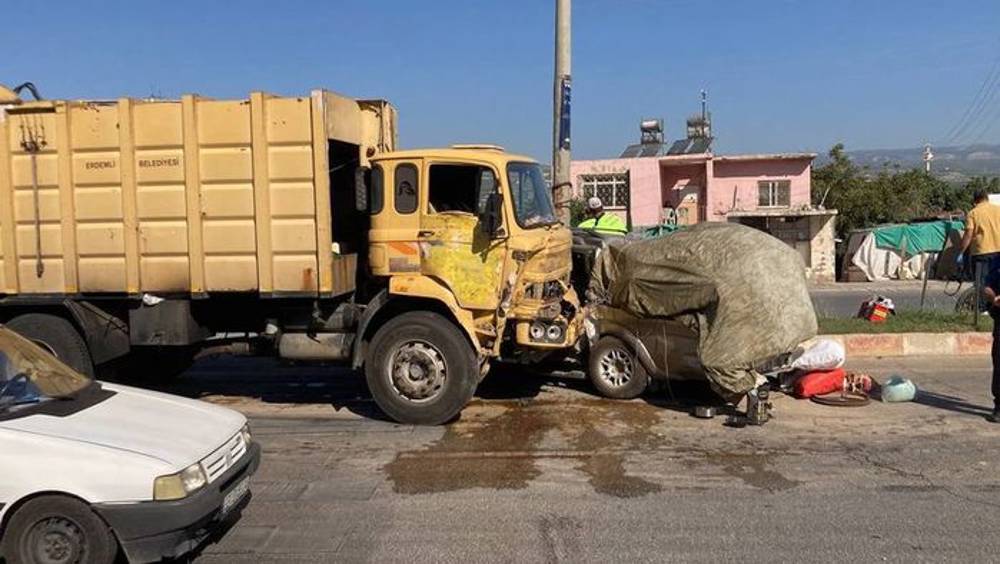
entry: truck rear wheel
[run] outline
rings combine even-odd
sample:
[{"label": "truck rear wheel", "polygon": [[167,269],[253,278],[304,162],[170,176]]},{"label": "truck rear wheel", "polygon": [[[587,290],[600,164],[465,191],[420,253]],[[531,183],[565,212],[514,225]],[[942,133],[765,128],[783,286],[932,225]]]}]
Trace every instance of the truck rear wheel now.
[{"label": "truck rear wheel", "polygon": [[442,424],[454,418],[472,398],[478,382],[479,371],[475,353],[465,337],[449,320],[438,314],[430,312],[410,312],[396,317],[379,329],[371,343],[365,369],[368,386],[378,406],[391,418],[401,423],[428,425]]},{"label": "truck rear wheel", "polygon": [[64,363],[89,378],[94,378],[94,367],[85,340],[70,322],[59,316],[47,314],[25,314],[13,318],[6,323],[6,327],[34,342],[51,353]]}]

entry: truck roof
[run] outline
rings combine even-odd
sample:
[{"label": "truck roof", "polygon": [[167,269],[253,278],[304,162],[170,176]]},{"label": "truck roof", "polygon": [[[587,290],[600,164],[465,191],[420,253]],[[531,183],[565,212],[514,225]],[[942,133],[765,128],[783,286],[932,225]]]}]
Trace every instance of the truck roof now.
[{"label": "truck roof", "polygon": [[411,159],[422,158],[445,159],[466,160],[473,157],[499,163],[504,163],[514,161],[525,161],[535,163],[536,159],[522,155],[508,153],[499,147],[486,145],[464,145],[447,148],[428,148],[386,152],[372,157],[373,161],[393,159]]}]

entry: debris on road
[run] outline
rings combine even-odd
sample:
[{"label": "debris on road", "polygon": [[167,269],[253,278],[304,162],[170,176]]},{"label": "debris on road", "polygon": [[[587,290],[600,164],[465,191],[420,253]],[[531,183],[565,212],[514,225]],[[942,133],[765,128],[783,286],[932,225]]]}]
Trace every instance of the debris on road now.
[{"label": "debris on road", "polygon": [[890,315],[894,315],[896,311],[894,303],[892,299],[881,296],[876,296],[871,299],[864,301],[860,307],[857,317],[868,320],[873,323],[882,323],[886,321]]},{"label": "debris on road", "polygon": [[844,347],[841,343],[828,339],[818,339],[811,343],[805,343],[800,348],[803,352],[792,361],[790,368],[805,372],[831,370],[842,367],[847,359]]},{"label": "debris on road", "polygon": [[897,375],[889,378],[881,387],[881,398],[883,402],[891,403],[912,401],[916,398],[917,389],[916,385],[909,379]]},{"label": "debris on road", "polygon": [[799,398],[806,399],[815,396],[828,394],[845,389],[846,371],[842,368],[837,368],[832,370],[820,370],[807,373],[798,378],[793,385],[794,395]]},{"label": "debris on road", "polygon": [[843,392],[810,397],[810,401],[822,405],[836,407],[861,407],[870,404],[870,398],[866,393],[846,391],[841,391]]}]

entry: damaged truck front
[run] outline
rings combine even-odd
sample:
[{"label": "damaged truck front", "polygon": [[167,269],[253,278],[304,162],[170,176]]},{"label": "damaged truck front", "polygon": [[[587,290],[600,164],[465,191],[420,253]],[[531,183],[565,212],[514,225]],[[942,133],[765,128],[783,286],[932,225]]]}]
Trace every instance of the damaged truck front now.
[{"label": "damaged truck front", "polygon": [[81,373],[92,375],[114,365],[124,377],[182,365],[200,351],[272,354],[298,361],[338,362],[364,371],[375,400],[388,415],[401,422],[435,424],[449,421],[467,404],[492,360],[502,357],[532,360],[576,343],[581,318],[575,292],[570,287],[570,234],[555,218],[550,195],[538,163],[491,146],[458,146],[446,149],[396,151],[396,111],[383,100],[353,100],[322,90],[301,98],[254,93],[246,100],[215,100],[189,95],[180,100],[24,101],[8,95],[0,104],[0,322],[38,342]]}]

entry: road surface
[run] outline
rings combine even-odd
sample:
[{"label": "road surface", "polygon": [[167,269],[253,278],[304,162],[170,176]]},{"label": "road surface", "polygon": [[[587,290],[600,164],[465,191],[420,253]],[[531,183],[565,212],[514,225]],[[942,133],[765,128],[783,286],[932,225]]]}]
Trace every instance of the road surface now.
[{"label": "road surface", "polygon": [[[922,289],[923,285],[922,281],[891,281],[874,283],[842,283],[810,287],[810,293],[818,315],[828,317],[852,317],[856,315],[862,302],[875,295],[879,295],[890,298],[894,301],[898,311],[920,311]],[[948,283],[941,281],[929,281],[924,306],[927,311],[955,312],[957,283]],[[963,291],[970,287],[967,282],[960,287]]]},{"label": "road surface", "polygon": [[357,378],[318,368],[288,368],[267,360],[204,362],[167,389],[238,408],[250,415],[255,436],[264,446],[263,464],[254,482],[255,497],[240,522],[220,540],[198,554],[198,563],[321,562],[394,562],[823,561],[990,561],[1000,553],[997,519],[1000,509],[1000,426],[986,424],[988,359],[923,358],[854,364],[880,378],[896,372],[913,378],[924,391],[918,404],[877,404],[851,409],[825,407],[779,395],[774,420],[763,427],[730,428],[720,418],[699,421],[658,393],[642,400],[615,402],[594,397],[583,382],[548,380],[510,370],[492,375],[458,422],[446,427],[419,428],[383,421]]}]

